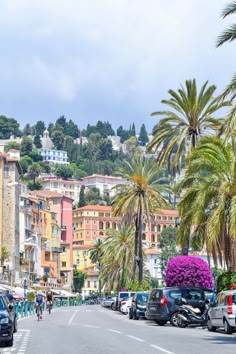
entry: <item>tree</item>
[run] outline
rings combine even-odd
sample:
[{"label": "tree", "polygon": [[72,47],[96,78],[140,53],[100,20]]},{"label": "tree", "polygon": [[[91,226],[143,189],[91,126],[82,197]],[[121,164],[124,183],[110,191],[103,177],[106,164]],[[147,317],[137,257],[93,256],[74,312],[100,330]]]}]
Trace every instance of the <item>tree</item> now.
[{"label": "tree", "polygon": [[[114,261],[114,263],[119,265],[119,273],[118,271],[119,276],[117,280],[118,284],[118,289],[124,288],[126,284],[127,279],[131,277],[133,258],[134,229],[132,225],[130,227],[126,224],[121,224],[118,230],[116,229],[109,229],[107,232],[107,237],[103,243],[103,248],[105,263],[107,259]],[[114,271],[117,273],[117,266]]]},{"label": "tree", "polygon": [[174,169],[179,169],[182,157],[188,153],[197,146],[198,141],[201,136],[210,132],[220,129],[221,125],[221,120],[214,118],[213,115],[221,108],[229,105],[229,102],[219,101],[219,98],[213,98],[216,88],[214,85],[207,87],[208,81],[204,83],[199,92],[197,90],[196,79],[192,80],[187,80],[184,88],[182,85],[178,92],[171,90],[168,91],[171,97],[169,100],[162,100],[162,102],[173,110],[159,111],[150,114],[153,116],[164,116],[157,125],[153,133],[153,139],[149,144],[148,148],[156,150],[161,149],[158,156],[159,163],[162,164],[167,160],[169,165],[173,164]]},{"label": "tree", "polygon": [[100,279],[101,263],[103,255],[103,241],[100,239],[96,239],[91,246],[89,250],[90,252],[90,257],[91,261],[95,264],[97,264],[99,272],[99,287],[98,292],[99,290],[99,295],[101,295],[101,281]]},{"label": "tree", "polygon": [[228,269],[232,271],[236,271],[236,193],[235,189],[236,183],[236,142],[235,138],[227,142],[217,137],[210,137],[202,138],[198,147],[192,153],[187,162],[186,173],[176,190],[181,191],[181,200],[178,206],[181,219],[181,223],[178,232],[178,240],[182,245],[190,235],[192,225],[195,225],[194,235],[203,243],[207,245],[208,252],[212,253],[216,265],[219,259],[222,264],[222,255]]},{"label": "tree", "polygon": [[23,174],[27,173],[29,167],[32,163],[32,161],[31,157],[30,157],[26,155],[27,156],[23,156],[25,157],[21,158],[20,162],[20,166],[21,166]]},{"label": "tree", "polygon": [[159,247],[161,251],[160,260],[161,271],[163,279],[165,279],[166,271],[166,267],[171,258],[172,258],[178,254],[177,248],[176,229],[172,227],[168,227],[164,229],[163,229],[160,236],[159,237],[158,242],[159,240]]},{"label": "tree", "polygon": [[62,131],[57,129],[55,130],[53,130],[51,137],[52,140],[54,145],[57,150],[62,150],[64,145],[64,135]]},{"label": "tree", "polygon": [[85,201],[86,205],[100,205],[102,200],[101,196],[100,195],[100,190],[94,187],[88,190],[85,195]]},{"label": "tree", "polygon": [[20,152],[21,146],[21,145],[15,141],[11,141],[7,143],[4,147],[4,151],[7,152],[11,149],[19,150]]},{"label": "tree", "polygon": [[159,168],[151,161],[144,158],[145,157],[141,155],[133,158],[132,163],[125,161],[124,166],[118,169],[118,174],[128,181],[128,185],[116,185],[116,194],[112,201],[112,208],[115,216],[121,215],[125,215],[134,221],[135,225],[134,256],[132,281],[135,277],[137,261],[138,261],[139,271],[139,282],[141,283],[143,279],[143,263],[142,240],[142,232],[143,214],[147,214],[148,219],[150,214],[152,214],[160,208],[168,207],[169,205],[161,193],[169,189],[165,184],[159,184],[159,181],[157,177],[159,173]]},{"label": "tree", "polygon": [[55,175],[59,178],[66,178],[64,179],[72,178],[73,174],[73,169],[69,166],[71,165],[67,165],[57,164],[55,167]]},{"label": "tree", "polygon": [[28,171],[29,177],[33,179],[33,183],[35,186],[36,180],[36,179],[40,174],[42,170],[42,169],[39,163],[35,162],[34,161],[30,167],[29,167]]},{"label": "tree", "polygon": [[140,130],[139,138],[139,142],[141,146],[145,146],[147,144],[149,140],[145,125],[143,123]]},{"label": "tree", "polygon": [[135,125],[133,122],[131,130],[131,136],[136,136],[136,132]]},{"label": "tree", "polygon": [[23,127],[22,133],[24,136],[33,135],[33,129],[34,131],[33,126],[32,128],[28,122],[24,128]]},{"label": "tree", "polygon": [[80,189],[79,202],[78,207],[82,207],[86,205],[84,190],[86,188],[82,185]]},{"label": "tree", "polygon": [[207,263],[202,259],[198,257],[194,256],[178,256],[171,259],[168,264],[166,272],[166,286],[169,287],[177,286],[178,287],[201,287],[209,289],[213,289],[213,280],[211,271]]},{"label": "tree", "polygon": [[0,115],[0,139],[9,139],[11,135],[17,136],[21,136],[21,133],[19,127],[19,123],[13,118],[7,118],[6,116]]},{"label": "tree", "polygon": [[87,278],[87,274],[83,272],[76,270],[74,270],[73,275],[73,283],[75,292],[77,292],[81,293],[83,287],[86,279]]},{"label": "tree", "polygon": [[42,121],[37,121],[34,127],[34,133],[35,135],[42,136],[44,131],[46,130],[46,127],[44,122]]},{"label": "tree", "polygon": [[37,146],[35,147],[39,149],[42,148],[41,140],[39,135],[36,135],[34,138],[34,145]]},{"label": "tree", "polygon": [[[222,134],[223,132],[226,136],[231,136],[231,134],[235,134],[236,130],[236,105],[234,104],[232,108],[228,114],[225,120],[224,124],[222,128]],[[233,24],[224,31],[221,34],[218,38],[216,45],[218,47],[228,42],[233,42],[236,38],[236,24]],[[232,78],[230,82],[225,89],[221,96],[223,100],[227,97],[230,97],[230,101],[234,100],[236,96],[236,73],[235,73]],[[228,16],[236,13],[236,2],[232,1],[231,3],[228,3],[222,12],[222,17],[224,18],[228,17]]]},{"label": "tree", "polygon": [[31,138],[29,137],[25,136],[22,138],[21,145],[21,153],[23,156],[26,155],[30,155],[32,152],[33,146],[33,142]]},{"label": "tree", "polygon": [[137,138],[133,136],[132,135],[129,139],[124,142],[126,146],[127,150],[127,153],[132,156],[137,155],[141,153],[140,148],[138,146]]},{"label": "tree", "polygon": [[38,162],[43,161],[43,157],[42,156],[37,149],[32,149],[32,152],[28,155],[32,158],[33,162]]},{"label": "tree", "polygon": [[3,267],[6,260],[10,257],[10,253],[5,246],[2,246],[1,249],[1,256],[0,254],[1,266]]}]

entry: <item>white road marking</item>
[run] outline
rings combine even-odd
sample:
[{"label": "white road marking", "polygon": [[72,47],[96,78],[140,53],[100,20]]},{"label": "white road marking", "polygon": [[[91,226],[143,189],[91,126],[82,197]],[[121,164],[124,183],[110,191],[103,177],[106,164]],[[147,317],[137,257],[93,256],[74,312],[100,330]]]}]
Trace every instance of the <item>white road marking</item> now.
[{"label": "white road marking", "polygon": [[99,326],[91,325],[82,325],[81,323],[81,326],[90,328],[94,328],[99,329],[100,327]]},{"label": "white road marking", "polygon": [[130,335],[125,335],[128,337],[141,342],[144,342],[144,340],[140,338]]},{"label": "white road marking", "polygon": [[87,312],[92,312],[92,310],[84,310]]},{"label": "white road marking", "polygon": [[121,334],[123,333],[117,330],[111,329],[107,329],[107,331],[108,331],[116,333]]},{"label": "white road marking", "polygon": [[75,317],[78,311],[77,309],[72,315],[68,322],[68,325],[71,325],[73,320],[74,320]]},{"label": "white road marking", "polygon": [[169,354],[174,354],[176,353],[167,350],[161,347],[154,345],[151,344],[150,347],[154,348],[164,353]]}]

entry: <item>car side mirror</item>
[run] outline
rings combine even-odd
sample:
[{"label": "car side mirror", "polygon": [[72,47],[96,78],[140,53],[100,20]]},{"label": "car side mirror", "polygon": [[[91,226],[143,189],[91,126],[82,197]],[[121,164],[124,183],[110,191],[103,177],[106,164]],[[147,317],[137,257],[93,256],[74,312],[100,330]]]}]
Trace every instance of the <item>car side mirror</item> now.
[{"label": "car side mirror", "polygon": [[12,311],[14,307],[12,304],[9,304],[8,307],[9,311]]}]

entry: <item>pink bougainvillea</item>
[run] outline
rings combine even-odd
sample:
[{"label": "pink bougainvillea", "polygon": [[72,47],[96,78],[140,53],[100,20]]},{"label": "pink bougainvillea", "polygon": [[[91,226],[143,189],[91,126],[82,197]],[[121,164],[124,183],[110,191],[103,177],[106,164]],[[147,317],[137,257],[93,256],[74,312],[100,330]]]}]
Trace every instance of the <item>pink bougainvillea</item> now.
[{"label": "pink bougainvillea", "polygon": [[202,259],[198,257],[192,256],[179,256],[172,258],[169,262],[167,266],[166,275],[166,286],[185,286],[202,287],[210,289],[214,288],[213,287],[213,280],[211,271],[207,263]]}]

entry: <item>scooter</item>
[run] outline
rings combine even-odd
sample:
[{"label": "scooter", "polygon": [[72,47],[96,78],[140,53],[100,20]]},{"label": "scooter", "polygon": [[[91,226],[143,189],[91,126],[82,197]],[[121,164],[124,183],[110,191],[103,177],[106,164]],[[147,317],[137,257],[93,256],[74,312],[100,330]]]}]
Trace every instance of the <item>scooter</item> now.
[{"label": "scooter", "polygon": [[203,326],[203,327],[207,325],[209,305],[209,300],[205,300],[205,308],[202,314],[199,308],[195,308],[188,304],[187,303],[185,299],[182,299],[182,306],[179,308],[177,316],[177,321],[178,327],[183,328],[184,328],[190,325],[193,326]]}]

